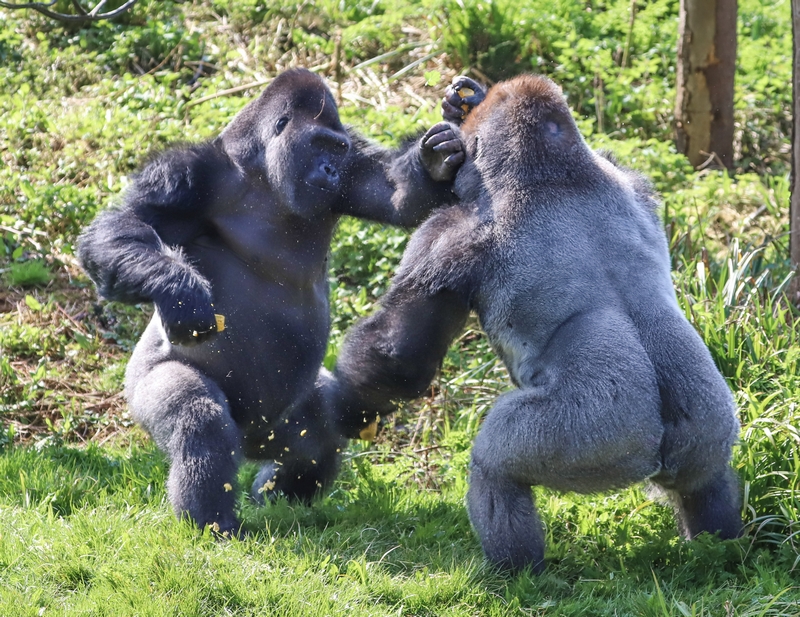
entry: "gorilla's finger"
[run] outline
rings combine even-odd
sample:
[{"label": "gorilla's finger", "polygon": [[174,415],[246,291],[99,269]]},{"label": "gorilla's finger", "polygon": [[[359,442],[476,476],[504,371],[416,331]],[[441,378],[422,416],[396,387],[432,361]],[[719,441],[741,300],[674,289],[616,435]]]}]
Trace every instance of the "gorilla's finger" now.
[{"label": "gorilla's finger", "polygon": [[463,146],[462,142],[458,139],[452,139],[437,145],[432,149],[436,152],[454,152],[463,151]]},{"label": "gorilla's finger", "polygon": [[481,84],[470,78],[462,75],[454,77],[448,89],[451,88],[456,91],[469,88],[471,90],[475,93],[479,93],[483,95],[482,98],[485,97],[485,89]]},{"label": "gorilla's finger", "polygon": [[457,166],[462,164],[465,160],[465,154],[463,150],[462,150],[447,157],[443,162],[448,166]]},{"label": "gorilla's finger", "polygon": [[465,114],[464,110],[457,106],[452,104],[445,98],[442,102],[442,113],[444,118],[450,121],[455,122],[460,122]]},{"label": "gorilla's finger", "polygon": [[428,129],[422,139],[426,139],[432,136],[441,132],[449,130],[452,131],[452,127],[448,122],[444,121],[440,121],[432,126]]},{"label": "gorilla's finger", "polygon": [[454,141],[460,144],[460,140],[456,136],[454,132],[450,130],[446,130],[432,135],[424,140],[423,143],[424,147],[436,150],[439,145],[445,143]]}]

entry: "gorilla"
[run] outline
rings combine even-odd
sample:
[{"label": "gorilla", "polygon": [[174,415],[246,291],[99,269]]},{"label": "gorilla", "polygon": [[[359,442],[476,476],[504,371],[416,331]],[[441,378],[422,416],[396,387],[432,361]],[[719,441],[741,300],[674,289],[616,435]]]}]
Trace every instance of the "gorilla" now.
[{"label": "gorilla", "polygon": [[[443,112],[456,124],[473,105],[461,129],[468,156],[454,180],[459,203],[437,211],[413,235],[378,312],[355,325],[347,335],[327,391],[344,433],[352,436],[362,425],[394,409],[393,400],[418,397],[430,383],[448,347],[473,309],[517,389],[500,396],[484,421],[473,445],[467,502],[470,519],[489,561],[504,569],[544,568],[544,535],[530,488],[540,485],[563,491],[592,492],[622,487],[647,479],[665,492],[674,505],[682,534],[689,539],[706,530],[729,539],[741,533],[738,482],[729,463],[739,427],[732,396],[703,342],[681,312],[672,285],[667,241],[656,214],[657,197],[644,177],[591,150],[581,136],[558,86],[542,76],[524,75],[492,87],[486,95],[473,80],[458,77],[447,91]],[[475,92],[461,101],[458,90]]]},{"label": "gorilla", "polygon": [[243,457],[265,462],[252,490],[257,497],[281,494],[306,501],[334,479],[343,442],[316,385],[329,333],[328,252],[338,217],[348,215],[404,226],[415,226],[435,207],[452,201],[452,177],[464,158],[463,145],[447,123],[438,123],[422,138],[396,151],[383,150],[342,126],[334,100],[321,78],[303,69],[282,73],[212,141],[170,149],[155,158],[136,175],[120,206],[103,211],[78,239],[78,258],[104,298],[130,303],[153,302],[157,310],[134,350],[127,368],[125,392],[133,418],[147,430],[170,461],[167,492],[175,513],[223,535],[238,532],[239,522],[234,514],[236,469]]}]

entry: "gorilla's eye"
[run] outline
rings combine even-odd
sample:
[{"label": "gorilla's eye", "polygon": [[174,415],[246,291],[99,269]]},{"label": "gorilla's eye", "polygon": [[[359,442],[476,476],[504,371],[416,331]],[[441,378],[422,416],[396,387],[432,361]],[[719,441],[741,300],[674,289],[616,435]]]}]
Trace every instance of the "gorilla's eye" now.
[{"label": "gorilla's eye", "polygon": [[284,116],[279,119],[276,124],[276,135],[279,135],[285,128],[289,122],[289,117]]}]

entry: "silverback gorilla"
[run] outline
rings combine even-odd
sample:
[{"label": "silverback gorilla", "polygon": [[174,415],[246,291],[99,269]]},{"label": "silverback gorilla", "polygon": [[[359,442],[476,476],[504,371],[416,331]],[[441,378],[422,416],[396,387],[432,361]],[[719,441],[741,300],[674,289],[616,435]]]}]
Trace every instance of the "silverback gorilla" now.
[{"label": "silverback gorilla", "polygon": [[391,400],[415,398],[428,386],[449,344],[462,328],[470,310],[475,310],[495,350],[504,362],[517,389],[500,397],[482,425],[473,447],[467,504],[470,518],[489,560],[503,568],[544,567],[544,536],[530,490],[537,484],[565,491],[592,492],[621,487],[646,479],[663,488],[675,506],[682,534],[690,538],[706,530],[727,539],[739,535],[741,524],[737,481],[729,462],[739,427],[731,394],[702,341],[681,312],[673,289],[667,243],[656,214],[657,198],[644,178],[591,151],[579,133],[559,88],[546,78],[527,75],[495,85],[485,97],[473,81],[457,77],[442,106],[459,120],[458,88],[467,82],[478,104],[461,127],[468,157],[454,181],[460,203],[436,212],[413,235],[397,273],[376,314],[358,323],[346,337],[329,390],[346,434],[353,434],[360,425],[394,409]]},{"label": "silverback gorilla", "polygon": [[[167,492],[176,513],[224,535],[238,531],[232,488],[241,456],[266,462],[255,482],[253,492],[280,493],[306,501],[336,476],[343,437],[337,433],[315,386],[325,350],[329,327],[327,260],[332,234],[340,214],[407,226],[417,225],[433,208],[452,199],[452,177],[464,158],[462,143],[445,122],[435,126],[420,140],[393,153],[370,144],[342,127],[334,100],[321,79],[306,70],[291,70],[277,77],[259,98],[244,108],[218,138],[203,144],[172,149],[155,158],[136,176],[121,206],[103,211],[79,239],[78,258],[105,298],[131,303],[154,302],[157,311],[131,356],[126,375],[126,396],[133,416],[152,436],[171,461]],[[224,315],[228,325],[218,332],[214,314]]]}]

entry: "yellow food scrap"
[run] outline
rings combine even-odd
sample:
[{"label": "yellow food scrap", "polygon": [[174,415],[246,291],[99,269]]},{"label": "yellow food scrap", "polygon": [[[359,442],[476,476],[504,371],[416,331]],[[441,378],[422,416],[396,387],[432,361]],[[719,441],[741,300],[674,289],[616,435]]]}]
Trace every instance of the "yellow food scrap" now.
[{"label": "yellow food scrap", "polygon": [[378,424],[380,417],[376,415],[376,419],[361,430],[359,434],[359,438],[366,441],[373,441],[377,434]]},{"label": "yellow food scrap", "polygon": [[306,431],[308,430],[304,429],[300,432],[300,436],[302,437],[306,435],[305,434],[308,432]]},{"label": "yellow food scrap", "polygon": [[226,492],[229,492],[233,490],[233,488],[231,484],[226,482],[223,486]]},{"label": "yellow food scrap", "polygon": [[[464,98],[474,95],[474,91],[471,89],[466,87],[462,87],[457,90],[458,95],[463,99]],[[464,112],[467,113],[471,110],[468,104],[462,104],[461,107]]]},{"label": "yellow food scrap", "polygon": [[270,435],[268,436],[268,440],[272,441],[275,437],[274,431],[271,431]]},{"label": "yellow food scrap", "polygon": [[225,316],[220,314],[215,314],[214,317],[215,317],[217,332],[221,332],[225,330]]},{"label": "yellow food scrap", "polygon": [[273,490],[275,486],[275,482],[273,481],[267,481],[262,487],[258,489],[259,494],[260,493]]}]

